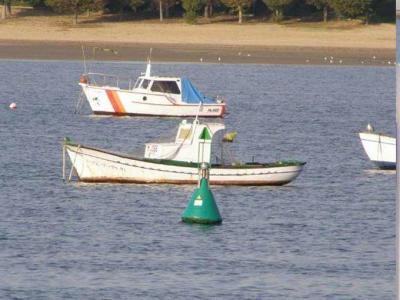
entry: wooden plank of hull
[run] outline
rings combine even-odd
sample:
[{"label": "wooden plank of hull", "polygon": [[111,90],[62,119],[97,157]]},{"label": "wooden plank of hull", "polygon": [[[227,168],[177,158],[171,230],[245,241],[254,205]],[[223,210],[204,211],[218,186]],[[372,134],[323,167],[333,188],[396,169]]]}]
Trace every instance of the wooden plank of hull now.
[{"label": "wooden plank of hull", "polygon": [[[186,185],[191,185],[199,183],[197,180],[166,180],[168,179],[147,181],[137,179],[122,178],[94,177],[92,178],[79,178],[79,181],[87,183],[107,183],[130,184],[163,184]],[[289,183],[291,181],[261,181],[257,182],[233,181],[220,181],[210,180],[210,184],[214,185],[231,186],[231,185],[238,186],[281,186]]]},{"label": "wooden plank of hull", "polygon": [[204,104],[199,108],[199,104],[172,103],[160,95],[149,95],[150,98],[145,101],[138,99],[135,100],[134,97],[142,98],[146,94],[141,94],[127,90],[123,90],[107,87],[99,87],[89,86],[81,84],[87,100],[94,114],[112,115],[121,116],[159,116],[182,117],[195,117],[198,112],[200,117],[223,117],[225,113],[225,103],[208,104]]},{"label": "wooden plank of hull", "polygon": [[[78,175],[79,180],[85,182],[107,182],[130,183],[150,183],[193,184],[197,183],[198,177],[198,168],[167,165],[144,161],[115,154],[92,148],[81,147],[68,145],[66,147],[69,156]],[[302,165],[292,165],[294,166],[249,168],[212,168],[210,172],[210,183],[216,185],[281,185],[289,183],[297,177],[302,169]]]}]

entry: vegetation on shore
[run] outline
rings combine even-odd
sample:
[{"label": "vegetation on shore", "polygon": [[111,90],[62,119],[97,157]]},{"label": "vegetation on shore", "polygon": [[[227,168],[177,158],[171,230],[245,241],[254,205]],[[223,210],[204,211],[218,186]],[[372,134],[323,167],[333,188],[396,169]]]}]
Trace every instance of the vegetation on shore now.
[{"label": "vegetation on shore", "polygon": [[122,15],[141,19],[158,18],[161,22],[170,17],[183,17],[189,23],[195,24],[198,17],[202,16],[211,22],[211,17],[218,15],[235,15],[239,23],[252,19],[259,20],[270,20],[276,22],[280,22],[286,19],[295,18],[310,21],[322,21],[327,22],[331,19],[360,19],[367,24],[371,22],[395,22],[395,0],[389,0],[0,0],[2,4],[1,19],[5,19],[12,14],[12,5],[29,5],[36,9],[45,9],[61,14],[73,14],[72,24],[78,23],[78,16],[83,13],[100,12],[109,14]]}]

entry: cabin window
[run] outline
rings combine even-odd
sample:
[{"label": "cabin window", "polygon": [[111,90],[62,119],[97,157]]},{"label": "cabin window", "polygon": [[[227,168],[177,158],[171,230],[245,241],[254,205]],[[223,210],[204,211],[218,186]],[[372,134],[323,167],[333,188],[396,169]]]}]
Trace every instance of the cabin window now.
[{"label": "cabin window", "polygon": [[184,140],[190,138],[192,132],[190,128],[186,129],[187,128],[181,128],[180,133],[179,131],[178,139]]},{"label": "cabin window", "polygon": [[174,81],[154,81],[152,87],[151,86],[151,91],[164,93],[179,94],[180,94],[180,91],[178,86],[176,82]]},{"label": "cabin window", "polygon": [[143,89],[147,89],[148,86],[150,82],[150,80],[145,79],[142,81],[141,88]]},{"label": "cabin window", "polygon": [[141,83],[141,79],[139,78],[138,78],[135,83],[133,87],[134,88],[138,88],[139,87]]}]

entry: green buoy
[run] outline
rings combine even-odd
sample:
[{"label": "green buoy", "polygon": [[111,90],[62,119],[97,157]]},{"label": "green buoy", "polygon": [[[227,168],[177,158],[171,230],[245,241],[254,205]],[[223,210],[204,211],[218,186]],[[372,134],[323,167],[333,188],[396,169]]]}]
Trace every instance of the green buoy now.
[{"label": "green buoy", "polygon": [[208,181],[209,175],[209,167],[207,163],[202,163],[201,168],[201,177],[200,181],[199,186],[194,192],[185,210],[182,215],[182,221],[188,223],[211,224],[218,224],[222,222],[222,218],[221,217],[213,195],[209,187]]}]

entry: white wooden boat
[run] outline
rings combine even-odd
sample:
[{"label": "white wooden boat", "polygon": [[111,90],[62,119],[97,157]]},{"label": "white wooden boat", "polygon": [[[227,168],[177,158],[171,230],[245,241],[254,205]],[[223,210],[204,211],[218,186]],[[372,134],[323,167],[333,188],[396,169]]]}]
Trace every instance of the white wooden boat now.
[{"label": "white wooden boat", "polygon": [[[171,77],[161,77],[151,75],[151,64],[149,62],[145,73],[138,77],[134,86],[129,79],[123,79],[115,76],[97,73],[89,73],[81,75],[79,84],[94,114],[113,115],[117,115],[122,116],[126,115],[147,116],[189,117],[198,115],[200,117],[223,117],[226,112],[226,105],[224,100],[219,97],[215,99],[204,96],[187,78]],[[120,87],[124,82],[126,87]]]},{"label": "white wooden boat", "polygon": [[382,169],[396,169],[396,139],[387,135],[380,133],[374,132],[372,126],[368,125],[367,130],[363,132],[359,133],[360,138],[365,151],[371,161],[375,164]]},{"label": "white wooden boat", "polygon": [[[212,140],[216,132],[226,128],[223,124],[214,123],[200,124],[196,119],[192,124],[183,120],[180,124],[174,143],[146,143],[145,148],[145,154],[143,158],[139,158],[73,143],[67,139],[64,143],[64,150],[68,154],[74,170],[79,180],[85,182],[147,183],[194,184],[198,183],[199,165],[203,162],[211,162],[211,150]],[[211,164],[210,177],[210,183],[216,185],[284,185],[294,180],[301,172],[305,163],[294,161],[281,161],[273,163],[218,164]]]}]

